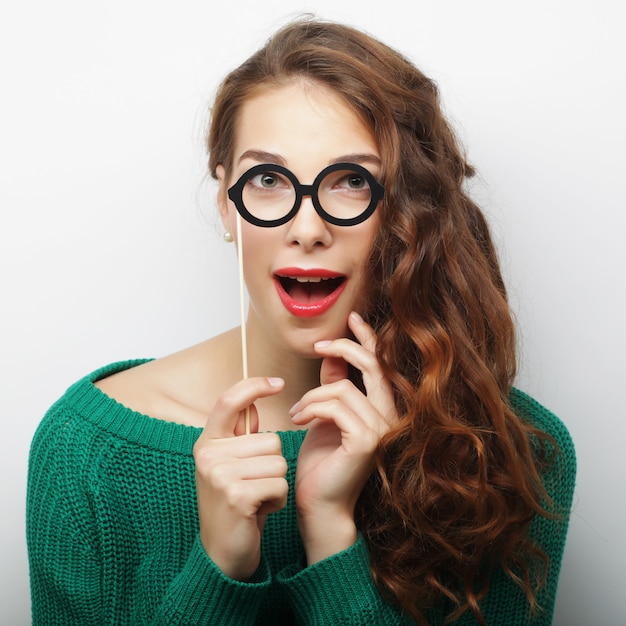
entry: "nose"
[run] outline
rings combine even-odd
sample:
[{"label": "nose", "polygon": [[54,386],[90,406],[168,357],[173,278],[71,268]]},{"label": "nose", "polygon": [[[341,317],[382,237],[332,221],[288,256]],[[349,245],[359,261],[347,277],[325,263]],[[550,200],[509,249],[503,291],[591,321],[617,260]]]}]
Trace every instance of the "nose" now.
[{"label": "nose", "polygon": [[310,251],[316,248],[326,247],[330,245],[332,241],[332,234],[329,228],[330,225],[318,214],[314,206],[310,195],[305,195],[302,200],[301,206],[295,216],[288,224],[287,236],[289,245],[300,245],[305,251]]}]

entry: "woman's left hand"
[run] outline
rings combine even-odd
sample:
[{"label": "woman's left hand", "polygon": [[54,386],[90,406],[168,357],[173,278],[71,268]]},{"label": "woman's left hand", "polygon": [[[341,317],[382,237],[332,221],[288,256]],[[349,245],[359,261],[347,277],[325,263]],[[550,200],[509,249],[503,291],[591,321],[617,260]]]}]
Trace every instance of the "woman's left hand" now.
[{"label": "woman's left hand", "polygon": [[[308,425],[308,431],[299,453],[296,477],[296,499],[300,531],[304,544],[309,565],[350,547],[356,540],[357,531],[354,519],[354,509],[359,496],[374,467],[374,459],[380,440],[398,419],[391,384],[384,376],[375,355],[376,334],[355,312],[349,316],[348,324],[358,343],[346,338],[315,343],[315,349],[323,358],[320,377],[321,386],[307,392],[291,411],[293,422],[297,425]],[[362,393],[347,377],[347,362],[361,371],[366,394]]]}]

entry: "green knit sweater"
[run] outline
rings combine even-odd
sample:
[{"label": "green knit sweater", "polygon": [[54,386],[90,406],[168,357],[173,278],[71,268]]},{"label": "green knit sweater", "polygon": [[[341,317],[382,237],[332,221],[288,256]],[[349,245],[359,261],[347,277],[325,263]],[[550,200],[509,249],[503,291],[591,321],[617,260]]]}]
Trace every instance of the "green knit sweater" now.
[{"label": "green knit sweater", "polygon": [[[199,539],[192,446],[202,430],[141,415],[110,399],[92,384],[98,379],[141,362],[111,364],[76,383],[47,413],[33,439],[30,458],[27,506],[27,534],[30,560],[33,622],[36,626],[169,625],[198,625],[227,626],[300,624],[326,626],[338,624],[391,626],[412,623],[380,596],[370,575],[368,549],[362,537],[349,549],[307,568],[297,528],[293,488],[285,509],[268,517],[262,540],[262,563],[252,580],[245,583],[226,578],[205,553]],[[557,506],[567,514],[571,506],[575,469],[574,450],[567,430],[554,415],[520,392],[514,391],[511,399],[518,413],[552,435],[563,452],[544,481]],[[539,597],[544,609],[535,624],[550,625],[567,526],[567,516],[559,522],[536,519],[531,532],[551,558],[547,585]],[[497,573],[483,607],[488,625],[516,626],[530,623],[525,595],[501,573]],[[293,485],[297,455],[304,436],[303,431],[280,433],[284,455],[289,465],[288,480]],[[457,624],[476,624],[468,613]]]}]

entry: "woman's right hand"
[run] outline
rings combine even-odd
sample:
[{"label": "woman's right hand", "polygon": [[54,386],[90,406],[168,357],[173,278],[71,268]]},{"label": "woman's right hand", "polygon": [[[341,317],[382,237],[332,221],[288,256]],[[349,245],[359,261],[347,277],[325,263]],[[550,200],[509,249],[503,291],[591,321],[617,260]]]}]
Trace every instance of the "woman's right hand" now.
[{"label": "woman's right hand", "polygon": [[[277,394],[283,389],[284,380],[258,377],[240,381],[220,396],[193,450],[196,468],[196,479],[201,541],[207,553],[224,574],[233,579],[243,581],[249,579],[259,567],[261,556],[260,543],[266,515],[284,508],[288,493],[288,484],[286,480],[287,464],[282,454],[280,437],[274,433],[258,433],[258,416],[253,403],[256,399]],[[251,434],[245,435],[245,410],[250,407]]]}]

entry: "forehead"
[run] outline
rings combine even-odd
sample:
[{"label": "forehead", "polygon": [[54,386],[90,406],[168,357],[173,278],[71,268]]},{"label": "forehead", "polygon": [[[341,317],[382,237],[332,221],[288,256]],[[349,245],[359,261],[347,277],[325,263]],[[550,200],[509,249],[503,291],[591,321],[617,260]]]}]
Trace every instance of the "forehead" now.
[{"label": "forehead", "polygon": [[243,153],[251,151],[259,151],[280,155],[288,166],[304,165],[304,161],[312,161],[321,168],[340,155],[355,153],[369,153],[379,156],[379,148],[373,131],[339,95],[328,88],[317,83],[306,83],[299,81],[287,85],[264,89],[246,101],[242,107],[237,121],[233,156],[235,169]]}]

